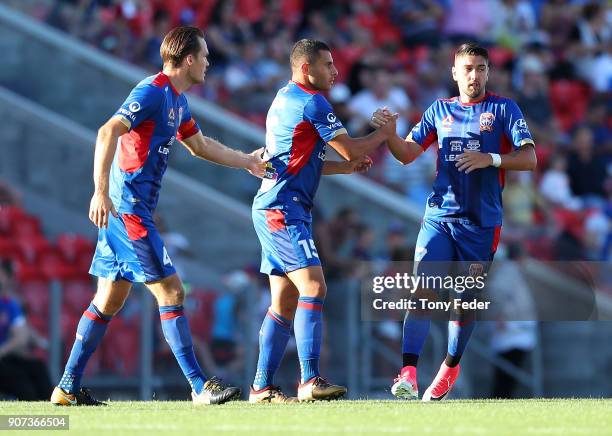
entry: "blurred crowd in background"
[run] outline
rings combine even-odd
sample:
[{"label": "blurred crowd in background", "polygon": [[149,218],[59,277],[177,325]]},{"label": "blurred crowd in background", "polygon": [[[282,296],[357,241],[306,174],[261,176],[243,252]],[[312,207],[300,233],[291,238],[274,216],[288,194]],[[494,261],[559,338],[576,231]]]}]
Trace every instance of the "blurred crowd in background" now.
[{"label": "blurred crowd in background", "polygon": [[[292,43],[303,37],[320,39],[330,44],[339,76],[328,97],[352,137],[369,133],[368,118],[376,108],[386,106],[399,113],[398,134],[404,137],[434,99],[458,95],[450,70],[456,45],[469,40],[480,42],[490,50],[489,91],[517,100],[536,142],[539,166],[536,172],[508,172],[504,194],[505,215],[502,247],[522,245],[528,256],[546,260],[610,260],[612,241],[612,9],[606,1],[558,0],[62,0],[7,0],[12,5],[111,54],[155,72],[160,69],[159,47],[166,31],[179,24],[193,24],[205,30],[211,63],[205,83],[191,91],[262,126],[276,91],[290,78],[288,59]],[[358,210],[342,209],[333,216],[315,218],[315,233],[328,280],[344,279],[354,274],[359,261],[410,260],[414,250],[404,223],[396,223],[384,230],[384,242],[374,244],[375,230],[360,219]],[[192,292],[186,308],[211,311],[208,317],[192,317],[190,321],[206,323],[191,329],[200,332],[204,365],[223,375],[223,367],[238,371],[245,341],[236,325],[240,317],[239,292],[228,292]],[[395,161],[384,146],[373,157],[375,163],[367,177],[398,192],[423,208],[435,173],[437,147],[432,147],[413,163],[405,167]],[[267,307],[267,285],[257,273],[254,264],[228,277],[228,289],[240,289],[247,281],[260,288],[262,315]],[[129,303],[121,314],[126,322],[114,321],[115,328],[133,332]],[[8,186],[0,186],[0,202],[18,204],[18,197]],[[131,359],[126,374],[137,370],[132,356],[135,337],[125,341],[125,359]],[[380,325],[379,334],[397,342],[399,326]],[[186,241],[174,233],[177,249],[186,250]],[[168,349],[160,345],[160,353],[167,353],[168,368],[173,365]],[[73,326],[67,325],[65,332],[73,332]]]},{"label": "blurred crowd in background", "polygon": [[[328,97],[352,136],[369,132],[368,119],[375,108],[386,106],[401,114],[397,132],[403,137],[433,100],[458,94],[449,72],[454,48],[463,41],[477,41],[489,48],[491,60],[489,91],[516,99],[536,140],[539,164],[537,173],[510,173],[504,195],[506,204],[505,238],[530,241],[529,254],[544,259],[588,258],[594,260],[609,259],[611,242],[612,190],[612,115],[612,11],[607,3],[578,0],[260,0],[30,0],[16,2],[35,17],[84,40],[109,53],[153,71],[160,70],[159,46],[166,31],[179,24],[192,24],[205,29],[212,64],[205,84],[193,91],[259,124],[265,126],[266,111],[278,88],[289,80],[288,54],[294,41],[307,36],[325,41],[333,48],[334,59],[340,75]],[[369,177],[395,190],[422,206],[429,192],[435,169],[435,146],[409,167],[401,167],[382,146],[375,156]]]},{"label": "blurred crowd in background", "polygon": [[[290,77],[288,58],[292,43],[303,37],[319,38],[331,45],[339,76],[328,97],[352,136],[367,134],[369,117],[376,108],[386,106],[400,114],[398,133],[405,136],[435,98],[446,98],[458,94],[450,73],[455,46],[467,40],[480,42],[489,48],[491,65],[488,89],[497,94],[516,99],[536,140],[539,165],[536,173],[509,173],[504,195],[506,215],[504,233],[506,240],[527,240],[529,255],[545,259],[586,259],[599,260],[610,259],[612,203],[612,110],[612,10],[607,2],[574,0],[227,0],[20,0],[16,6],[26,9],[28,13],[103,50],[154,72],[160,69],[159,46],[166,31],[179,24],[193,24],[205,30],[212,64],[205,83],[193,92],[264,126],[267,109],[277,91]],[[407,168],[396,162],[384,146],[373,157],[376,163],[368,175],[423,207],[435,172],[435,146]]]}]

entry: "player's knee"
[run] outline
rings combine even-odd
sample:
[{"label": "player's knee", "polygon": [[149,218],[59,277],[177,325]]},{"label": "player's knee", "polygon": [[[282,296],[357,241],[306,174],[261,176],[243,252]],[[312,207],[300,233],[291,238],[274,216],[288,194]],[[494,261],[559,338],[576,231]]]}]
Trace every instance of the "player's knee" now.
[{"label": "player's knee", "polygon": [[96,296],[93,301],[93,302],[96,307],[102,314],[106,315],[113,316],[120,311],[124,303],[124,299],[112,298],[99,298]]},{"label": "player's knee", "polygon": [[182,287],[172,287],[172,288],[165,290],[163,294],[163,305],[182,305],[184,301],[184,297],[185,295],[184,291]]},{"label": "player's knee", "polygon": [[327,291],[325,282],[313,280],[308,282],[299,288],[300,296],[310,297],[322,299],[325,299]]},{"label": "player's knee", "polygon": [[277,313],[283,317],[291,320],[295,317],[295,313],[297,306],[297,299],[293,300],[288,299],[283,301],[273,302],[271,306],[272,310]]}]

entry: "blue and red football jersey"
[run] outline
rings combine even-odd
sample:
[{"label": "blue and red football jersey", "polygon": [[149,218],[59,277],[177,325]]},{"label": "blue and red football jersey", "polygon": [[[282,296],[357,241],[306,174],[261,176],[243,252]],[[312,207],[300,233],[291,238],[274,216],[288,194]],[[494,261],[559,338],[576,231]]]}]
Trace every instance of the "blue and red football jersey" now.
[{"label": "blue and red football jersey", "polygon": [[433,185],[433,191],[428,198],[425,217],[440,221],[455,222],[477,225],[483,227],[493,227],[502,225],[502,192],[504,184],[505,171],[499,168],[491,167],[475,170],[468,174],[458,171],[455,165],[458,155],[468,151],[505,154],[526,144],[534,144],[533,140],[523,115],[515,102],[510,99],[487,93],[481,101],[474,103],[461,103],[458,97],[436,100],[425,112],[421,120],[412,130],[412,139],[425,149],[434,142],[438,142],[437,172]]},{"label": "blue and red football jersey", "polygon": [[267,114],[266,127],[266,145],[264,159],[268,161],[268,167],[260,188],[254,199],[253,210],[278,209],[283,210],[288,219],[298,219],[311,221],[310,211],[319,182],[325,157],[326,143],[346,131],[339,119],[335,115],[331,106],[324,96],[290,80],[287,85],[279,90]]},{"label": "blue and red football jersey", "polygon": [[190,113],[186,97],[178,93],[164,73],[160,72],[143,80],[135,87],[114,116],[119,117],[130,130],[120,138],[110,173],[110,196],[118,212],[146,216],[152,215],[158,200],[162,177],[166,170],[170,151],[177,140],[185,139],[197,133],[200,129]]}]

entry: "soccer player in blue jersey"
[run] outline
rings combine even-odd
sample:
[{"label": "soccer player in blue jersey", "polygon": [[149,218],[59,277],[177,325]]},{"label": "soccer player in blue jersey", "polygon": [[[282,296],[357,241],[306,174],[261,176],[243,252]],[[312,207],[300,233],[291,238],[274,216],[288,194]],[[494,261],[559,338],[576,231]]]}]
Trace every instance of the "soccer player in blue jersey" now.
[{"label": "soccer player in blue jersey", "polygon": [[178,141],[197,157],[230,167],[246,169],[258,177],[263,176],[265,164],[259,156],[246,154],[230,149],[216,141],[203,135],[190,113],[185,93],[193,84],[203,83],[208,65],[208,50],[202,31],[194,27],[183,26],[174,29],[166,35],[160,49],[163,71],[140,82],[117,111],[98,131],[94,161],[94,176],[95,190],[90,205],[89,218],[99,228],[98,241],[90,272],[99,278],[97,292],[78,324],[75,341],[63,375],[52,395],[51,402],[58,405],[102,405],[81,386],[81,378],[88,360],[99,344],[112,318],[122,307],[134,282],[145,283],[158,302],[163,333],[192,389],[192,399],[195,404],[219,404],[239,397],[240,389],[225,385],[217,378],[206,378],[195,357],[189,326],[183,310],[184,289],[153,222],[153,214],[157,204],[162,178],[167,166],[169,154]]},{"label": "soccer player in blue jersey", "polygon": [[[505,170],[535,170],[536,164],[535,145],[521,111],[513,100],[486,92],[489,66],[487,49],[467,42],[456,50],[452,75],[459,87],[459,96],[449,99],[439,99],[430,106],[405,140],[396,135],[387,141],[390,150],[396,159],[405,164],[412,162],[431,144],[438,143],[437,172],[416,243],[415,260],[417,274],[448,275],[448,271],[435,271],[441,264],[426,264],[433,261],[458,262],[459,274],[483,272],[493,258],[498,244],[502,222],[502,194]],[[446,358],[442,364],[436,377],[423,395],[423,401],[441,400],[449,393],[459,374],[460,368],[459,362],[475,326],[473,311],[457,311],[448,325],[448,346]],[[430,321],[417,312],[409,311],[406,315],[403,332],[403,367],[392,387],[392,393],[399,398],[418,399],[416,368],[418,359],[430,327]],[[375,111],[371,122],[374,127],[382,125],[391,115],[387,109]]]},{"label": "soccer player in blue jersey", "polygon": [[[252,210],[255,229],[262,246],[261,272],[269,276],[272,302],[261,327],[259,341],[260,348],[256,374],[250,393],[250,402],[284,402],[297,400],[285,396],[273,382],[274,374],[280,364],[293,325],[301,371],[301,383],[298,388],[298,400],[305,401],[340,398],[347,389],[330,383],[319,374],[319,360],[322,332],[322,316],[326,287],[320,260],[312,237],[311,212],[315,193],[322,174],[340,174],[366,170],[372,164],[366,154],[374,149],[395,132],[395,117],[382,127],[364,138],[351,138],[321,92],[329,90],[338,74],[329,48],[324,42],[303,38],[292,47],[290,58],[293,79],[278,92],[267,114],[265,158],[268,165],[261,187],[255,197]],[[325,160],[326,143],[334,148],[347,161],[337,162]]]}]

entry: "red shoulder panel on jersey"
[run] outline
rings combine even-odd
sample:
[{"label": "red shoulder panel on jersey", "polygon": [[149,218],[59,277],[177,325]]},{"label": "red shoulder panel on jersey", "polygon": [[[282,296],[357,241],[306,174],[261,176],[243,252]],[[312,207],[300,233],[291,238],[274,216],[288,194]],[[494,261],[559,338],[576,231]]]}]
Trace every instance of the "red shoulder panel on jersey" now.
[{"label": "red shoulder panel on jersey", "polygon": [[124,172],[132,173],[142,168],[148,156],[151,139],[155,128],[155,122],[152,120],[146,120],[129,132],[121,137],[118,161],[119,166]]},{"label": "red shoulder panel on jersey", "polygon": [[305,166],[309,159],[319,138],[318,133],[312,123],[307,121],[303,121],[296,125],[293,134],[291,150],[287,171],[290,174],[296,174]]},{"label": "red shoulder panel on jersey", "polygon": [[167,75],[160,71],[152,82],[152,84],[158,87],[162,88],[166,85],[169,85],[173,91],[176,95],[179,95],[178,91],[175,89]]}]

